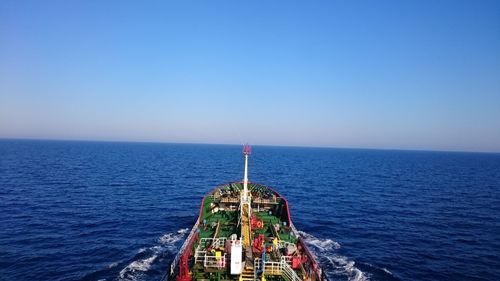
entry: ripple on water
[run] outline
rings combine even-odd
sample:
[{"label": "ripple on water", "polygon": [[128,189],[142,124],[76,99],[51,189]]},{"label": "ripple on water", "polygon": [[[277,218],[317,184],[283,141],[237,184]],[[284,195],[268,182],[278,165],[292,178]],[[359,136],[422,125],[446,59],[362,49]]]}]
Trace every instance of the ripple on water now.
[{"label": "ripple on water", "polygon": [[[37,141],[18,141],[0,140],[0,276],[8,280],[115,280],[119,278],[133,280],[156,280],[160,278],[197,217],[202,195],[218,184],[238,180],[242,177],[241,147],[237,146]],[[336,280],[500,280],[499,239],[500,223],[500,154],[488,154],[267,147],[255,147],[250,160],[250,179],[273,187],[288,199],[293,220],[327,273]]]}]

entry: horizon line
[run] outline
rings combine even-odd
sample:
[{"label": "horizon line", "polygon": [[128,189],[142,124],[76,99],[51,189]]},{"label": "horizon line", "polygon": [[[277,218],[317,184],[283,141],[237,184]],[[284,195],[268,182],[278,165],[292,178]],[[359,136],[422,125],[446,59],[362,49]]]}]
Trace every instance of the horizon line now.
[{"label": "horizon line", "polygon": [[[463,150],[449,150],[408,148],[392,148],[370,147],[335,146],[325,146],[303,145],[287,145],[267,144],[258,143],[249,145],[253,146],[272,147],[295,148],[308,148],[331,149],[361,150],[395,151],[422,152],[435,152],[458,153],[485,154],[500,154],[500,151],[485,151]],[[124,143],[165,144],[200,145],[218,145],[239,146],[243,146],[245,143],[219,143],[197,142],[187,142],[165,141],[153,140],[149,141],[145,140],[117,140],[95,139],[47,138],[28,138],[6,137],[0,137],[0,141],[10,140],[19,141],[49,141],[72,142],[91,142],[114,143]]]}]

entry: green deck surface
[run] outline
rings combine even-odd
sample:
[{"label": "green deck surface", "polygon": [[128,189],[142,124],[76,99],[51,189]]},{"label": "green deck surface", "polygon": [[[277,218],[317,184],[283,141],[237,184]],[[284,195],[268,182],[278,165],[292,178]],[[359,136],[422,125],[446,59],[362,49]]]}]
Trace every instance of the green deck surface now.
[{"label": "green deck surface", "polygon": [[[212,212],[212,208],[220,205],[220,199],[214,199],[213,193],[205,197],[201,211],[201,215],[198,230],[198,239],[192,246],[193,254],[196,249],[201,238],[214,238],[217,227],[219,228],[216,238],[224,237],[228,238],[233,234],[240,236],[241,229],[238,224],[240,214],[239,210],[230,211],[224,210],[216,212]],[[265,238],[274,237],[274,225],[279,226],[279,234],[280,240],[293,243],[297,243],[297,239],[290,234],[290,228],[283,223],[282,219],[287,218],[287,214],[283,214],[284,201],[278,198],[277,203],[267,204],[269,211],[254,211],[252,215],[255,215],[258,219],[263,221],[263,229],[252,229],[252,236],[256,237],[260,234],[264,234]],[[228,281],[234,281],[239,279],[239,275],[229,275],[229,264],[230,260],[227,256],[227,268],[220,269],[214,268],[207,269],[201,264],[195,264],[193,259],[190,263],[190,270],[192,274],[193,280]],[[225,193],[235,192],[242,188],[242,184],[237,183],[223,186],[218,188],[224,190]],[[271,192],[264,186],[253,184],[249,184],[249,189],[253,192],[265,194],[261,192]],[[266,276],[266,281],[281,281],[285,279],[280,276]],[[280,212],[280,217],[273,214],[273,212]],[[258,207],[263,209],[262,205]]]}]

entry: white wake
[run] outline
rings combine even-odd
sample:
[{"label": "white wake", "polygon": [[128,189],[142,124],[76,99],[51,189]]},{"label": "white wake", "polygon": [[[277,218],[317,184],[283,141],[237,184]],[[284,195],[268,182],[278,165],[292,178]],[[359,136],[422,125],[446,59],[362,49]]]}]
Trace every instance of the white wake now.
[{"label": "white wake", "polygon": [[308,233],[302,231],[298,231],[311,251],[313,255],[315,255],[319,261],[325,273],[330,280],[337,280],[340,278],[344,277],[349,281],[370,281],[369,277],[363,272],[355,266],[355,262],[344,256],[337,254],[336,250],[340,249],[341,245],[337,242],[330,239],[324,239],[318,238]]},{"label": "white wake", "polygon": [[138,255],[144,256],[133,261],[120,271],[118,279],[120,281],[137,281],[141,280],[145,277],[145,273],[150,270],[154,263],[156,261],[162,256],[167,253],[175,254],[179,247],[178,242],[182,240],[186,235],[190,229],[184,228],[186,229],[181,229],[176,232],[164,234],[158,240],[159,245],[152,246],[147,248],[142,248],[138,250]]},{"label": "white wake", "polygon": [[[326,274],[330,280],[337,280],[340,278],[350,281],[369,281],[369,277],[363,272],[355,266],[355,262],[342,255],[337,254],[336,250],[340,249],[341,245],[337,242],[330,239],[321,239],[302,231],[298,231],[311,251],[317,258]],[[161,256],[167,253],[175,254],[179,247],[180,241],[185,238],[190,229],[185,228],[172,233],[167,233],[158,238],[158,245],[139,249],[138,253],[141,257],[131,262],[119,272],[118,281],[137,281],[142,280],[146,277],[145,274]]]}]

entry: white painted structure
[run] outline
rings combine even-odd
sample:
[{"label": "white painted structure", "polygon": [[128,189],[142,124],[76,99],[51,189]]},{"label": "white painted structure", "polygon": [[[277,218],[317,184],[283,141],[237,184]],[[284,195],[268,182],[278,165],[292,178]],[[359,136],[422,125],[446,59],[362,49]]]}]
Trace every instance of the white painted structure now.
[{"label": "white painted structure", "polygon": [[245,160],[244,173],[244,178],[243,185],[244,183],[243,196],[243,201],[245,201],[245,203],[248,199],[248,164],[249,148],[248,150],[246,145],[244,153]]},{"label": "white painted structure", "polygon": [[230,269],[230,273],[233,275],[237,275],[241,274],[243,267],[242,260],[242,256],[243,250],[241,240],[233,240],[231,244],[231,254]]}]

